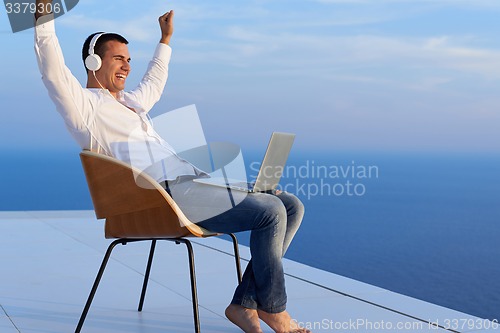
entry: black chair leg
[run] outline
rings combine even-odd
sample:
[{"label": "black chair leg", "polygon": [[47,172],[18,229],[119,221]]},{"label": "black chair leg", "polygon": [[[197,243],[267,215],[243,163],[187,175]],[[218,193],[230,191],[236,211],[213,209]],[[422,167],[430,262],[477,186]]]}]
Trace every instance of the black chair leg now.
[{"label": "black chair leg", "polygon": [[113,249],[117,244],[121,243],[124,245],[128,242],[122,239],[119,239],[114,241],[109,245],[97,275],[90,293],[83,311],[77,326],[75,333],[79,333],[82,327],[90,307],[93,299],[96,292],[101,279],[110,256]]},{"label": "black chair leg", "polygon": [[234,251],[235,259],[236,263],[236,267],[237,273],[238,283],[241,283],[242,279],[242,275],[241,268],[239,251],[238,242],[236,236],[232,233],[229,234],[232,239]]},{"label": "black chair leg", "polygon": [[144,301],[147,287],[150,274],[151,267],[155,249],[156,244],[156,240],[152,240],[149,256],[145,274],[142,290],[139,304],[138,309],[139,312],[142,311]]},{"label": "black chair leg", "polygon": [[186,239],[177,239],[176,242],[177,244],[181,243],[181,242],[185,244],[188,250],[189,262],[190,273],[191,287],[192,298],[193,308],[193,314],[195,330],[196,333],[200,332],[199,314],[198,301],[197,293],[196,278],[195,269],[194,254],[191,242]]},{"label": "black chair leg", "polygon": [[[109,245],[104,257],[83,311],[77,326],[75,333],[79,333],[83,325],[98,287],[112,251],[117,244],[121,244],[125,245],[129,242],[135,242],[147,239],[117,239]],[[199,312],[197,292],[194,253],[192,245],[190,241],[184,238],[174,239],[167,239],[163,238],[162,240],[174,241],[178,244],[183,243],[186,245],[188,251],[190,275],[194,324],[196,333],[200,333],[200,327]],[[142,311],[142,309],[148,282],[156,244],[156,239],[151,239],[152,242],[147,265],[138,311]],[[230,234],[233,242],[238,280],[241,283],[241,271],[239,251],[237,239],[234,234]]]}]

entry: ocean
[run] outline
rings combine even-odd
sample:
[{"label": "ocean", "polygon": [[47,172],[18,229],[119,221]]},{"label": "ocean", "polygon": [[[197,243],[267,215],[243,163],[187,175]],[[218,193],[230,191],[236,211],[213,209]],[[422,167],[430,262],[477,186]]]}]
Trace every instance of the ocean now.
[{"label": "ocean", "polygon": [[[303,200],[306,210],[304,221],[289,250],[286,257],[302,263],[416,298],[484,318],[500,320],[500,156],[491,154],[425,153],[360,153],[319,151],[313,152],[292,152],[280,184],[283,189],[296,194]],[[40,152],[24,151],[3,152],[0,165],[1,190],[0,210],[70,210],[93,209],[80,163],[77,150]],[[249,153],[245,158],[248,176],[255,176],[261,157],[259,153]],[[239,236],[241,243],[248,244],[248,233]]]}]

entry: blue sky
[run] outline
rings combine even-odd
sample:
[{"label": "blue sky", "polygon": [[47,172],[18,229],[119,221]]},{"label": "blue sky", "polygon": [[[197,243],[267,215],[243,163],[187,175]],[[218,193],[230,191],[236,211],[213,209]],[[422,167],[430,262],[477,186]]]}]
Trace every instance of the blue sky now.
[{"label": "blue sky", "polygon": [[[370,151],[499,152],[500,146],[500,1],[420,0],[327,0],[181,1],[81,0],[76,8],[55,22],[68,66],[84,85],[84,71],[80,57],[81,45],[88,34],[99,30],[121,33],[130,40],[129,48],[132,58],[132,72],[126,88],[132,89],[142,76],[159,37],[157,17],[167,10],[175,9],[175,32],[171,44],[174,52],[170,68],[170,78],[163,98],[152,111],[153,116],[191,104],[196,104],[208,141],[232,141],[250,148],[264,146],[273,130],[295,132],[297,149],[361,150]],[[33,50],[33,30],[12,34],[3,8],[0,14],[0,37],[2,45],[0,95],[3,104],[0,148],[60,149],[77,146],[66,131],[41,82]]]}]

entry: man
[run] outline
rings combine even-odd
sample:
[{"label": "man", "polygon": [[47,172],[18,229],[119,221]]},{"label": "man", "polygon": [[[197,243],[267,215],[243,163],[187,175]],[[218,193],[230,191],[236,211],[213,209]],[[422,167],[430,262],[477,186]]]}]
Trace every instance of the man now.
[{"label": "man", "polygon": [[[170,145],[158,135],[147,118],[147,113],[159,99],[166,84],[171,50],[169,43],[174,30],[173,20],[175,12],[169,11],[159,18],[161,37],[144,78],[136,89],[129,92],[124,91],[126,79],[131,70],[127,40],[120,35],[108,33],[97,33],[89,36],[83,46],[82,53],[87,72],[87,83],[84,89],[65,65],[60,47],[55,33],[53,17],[47,10],[52,0],[37,0],[35,36],[35,50],[43,81],[58,111],[62,116],[69,131],[82,148],[94,150],[130,162],[131,158],[131,144],[145,142],[148,148],[134,152],[134,164],[151,175],[159,182],[166,182],[166,187],[188,218],[211,209],[222,198],[228,194],[226,190],[195,183],[190,180],[206,174],[179,157]],[[252,257],[225,315],[245,332],[261,333],[260,318],[276,332],[308,332],[297,325],[286,311],[286,297],[284,275],[281,260],[301,223],[304,211],[302,203],[294,196],[285,192],[272,194],[254,193],[247,195],[235,193],[237,205],[220,214],[208,214],[197,223],[210,231],[226,233],[252,230],[250,246]],[[151,167],[152,162],[161,161],[161,168]]]}]

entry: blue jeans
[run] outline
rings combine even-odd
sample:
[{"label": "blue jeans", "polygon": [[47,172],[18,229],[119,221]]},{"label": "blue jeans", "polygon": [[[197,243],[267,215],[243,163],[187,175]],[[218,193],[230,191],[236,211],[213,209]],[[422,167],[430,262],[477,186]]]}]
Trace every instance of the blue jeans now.
[{"label": "blue jeans", "polygon": [[[219,214],[200,221],[197,224],[211,231],[222,233],[234,233],[244,231],[251,231],[250,242],[251,259],[246,268],[241,282],[236,289],[231,303],[254,309],[259,309],[271,313],[278,313],[285,310],[287,300],[282,259],[301,223],[304,213],[304,207],[301,201],[293,195],[286,192],[277,195],[264,193],[247,193],[236,191],[231,191],[232,197],[237,204]],[[169,184],[173,198],[187,217],[195,219],[200,216],[200,211],[212,209],[212,205],[217,205],[218,199],[227,197],[228,189],[194,183],[190,181],[179,184]]]}]

